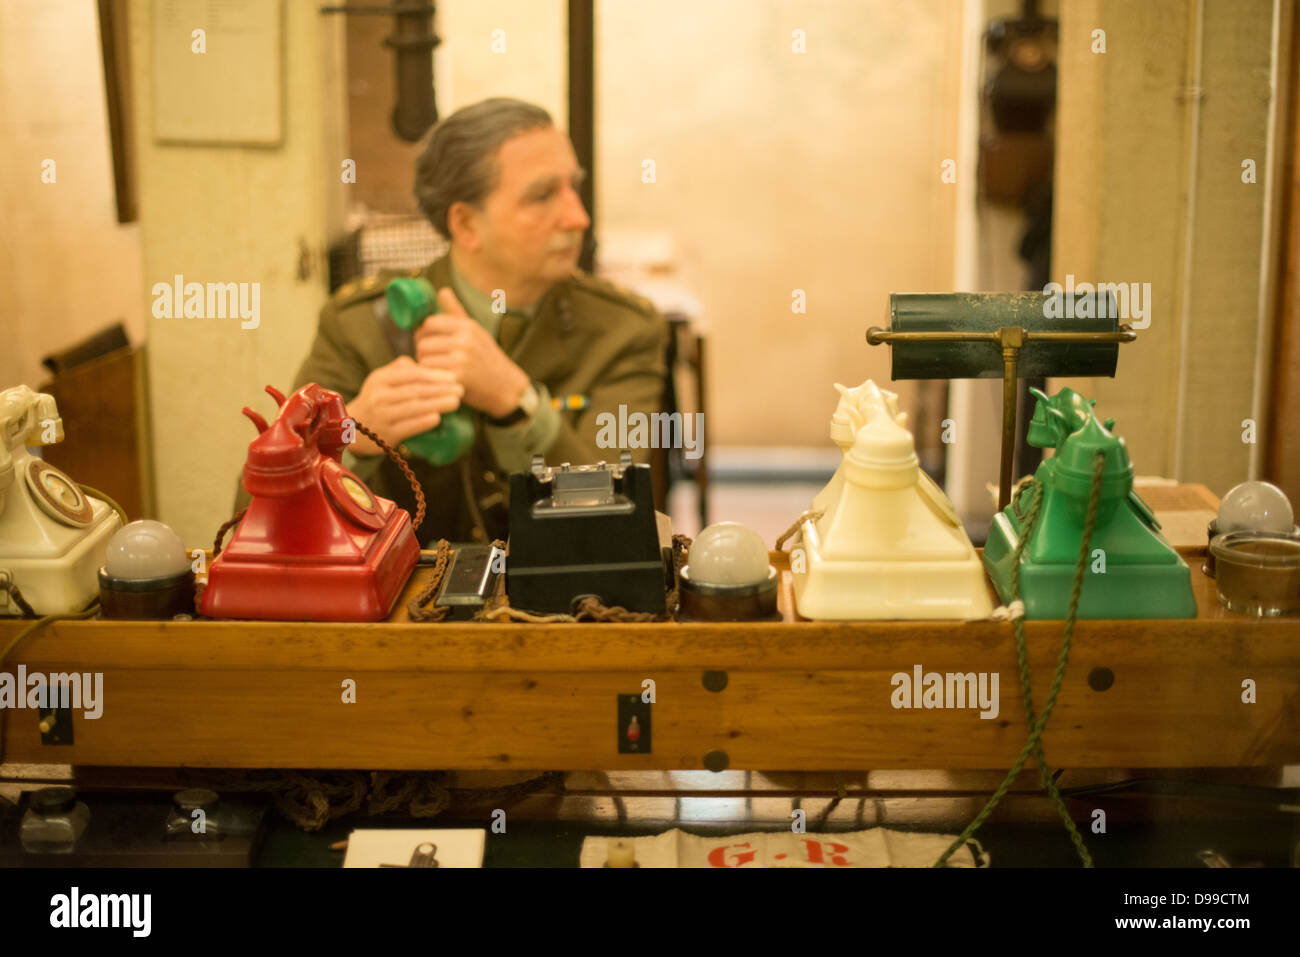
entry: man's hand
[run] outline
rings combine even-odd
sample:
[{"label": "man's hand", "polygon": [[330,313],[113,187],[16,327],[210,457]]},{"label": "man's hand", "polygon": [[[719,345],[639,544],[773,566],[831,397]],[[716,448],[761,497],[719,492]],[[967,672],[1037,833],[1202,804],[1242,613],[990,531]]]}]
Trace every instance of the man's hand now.
[{"label": "man's hand", "polygon": [[[385,442],[394,447],[406,439],[438,426],[443,414],[453,411],[460,405],[465,390],[448,371],[421,366],[408,356],[402,356],[372,371],[363,382],[360,392],[347,406],[348,415],[380,436]],[[383,450],[358,431],[350,450],[357,455],[380,455]]]},{"label": "man's hand", "polygon": [[504,417],[517,407],[529,384],[529,377],[502,350],[489,333],[468,315],[450,287],[439,290],[438,299],[443,312],[427,318],[415,333],[416,356],[422,369],[445,371],[464,387],[464,402],[494,418]]}]

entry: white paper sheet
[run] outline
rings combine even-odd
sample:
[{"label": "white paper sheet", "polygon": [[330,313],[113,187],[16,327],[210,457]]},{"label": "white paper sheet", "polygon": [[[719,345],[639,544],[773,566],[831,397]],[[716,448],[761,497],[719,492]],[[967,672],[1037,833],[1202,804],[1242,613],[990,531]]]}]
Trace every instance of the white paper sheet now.
[{"label": "white paper sheet", "polygon": [[280,0],[154,0],[152,8],[152,85],[154,138],[160,142],[278,145],[282,140],[282,111],[283,10]]},{"label": "white paper sheet", "polygon": [[[633,845],[639,867],[776,867],[799,868],[931,867],[957,836],[875,829],[848,833],[751,833],[727,837],[699,837],[675,829],[655,836],[636,838],[588,837],[582,847],[579,865],[583,867],[604,867],[609,844],[619,839]],[[990,857],[973,839],[952,855],[947,864],[954,867],[987,867]]]},{"label": "white paper sheet", "polygon": [[363,829],[350,832],[343,868],[374,868],[383,864],[408,865],[417,846],[426,842],[436,845],[435,856],[440,868],[477,868],[482,866],[485,847],[485,831],[478,829]]}]

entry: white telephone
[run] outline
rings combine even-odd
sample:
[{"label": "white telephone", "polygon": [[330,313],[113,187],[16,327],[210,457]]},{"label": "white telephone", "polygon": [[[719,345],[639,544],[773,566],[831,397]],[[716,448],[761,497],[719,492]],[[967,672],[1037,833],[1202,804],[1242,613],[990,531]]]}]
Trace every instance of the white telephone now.
[{"label": "white telephone", "polygon": [[899,409],[896,395],[868,380],[854,390],[835,384],[842,397],[831,420],[831,436],[845,455],[831,482],[813,499],[812,510],[822,514],[802,521],[790,555],[797,610],[801,616],[816,619],[876,619],[983,618],[993,611],[982,566],[947,495],[919,468],[912,434],[904,427],[906,416]]},{"label": "white telephone", "polygon": [[54,398],[22,385],[0,392],[0,615],[67,614],[83,610],[98,594],[97,569],[104,563],[108,541],[121,524],[118,514],[106,502],[87,496],[76,482],[55,467],[31,455],[27,447],[51,445],[64,439],[63,426]]}]

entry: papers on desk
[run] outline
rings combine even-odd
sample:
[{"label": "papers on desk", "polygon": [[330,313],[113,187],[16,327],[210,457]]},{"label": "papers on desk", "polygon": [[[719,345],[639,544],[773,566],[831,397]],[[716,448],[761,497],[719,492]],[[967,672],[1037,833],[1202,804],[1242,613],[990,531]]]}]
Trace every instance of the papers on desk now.
[{"label": "papers on desk", "polygon": [[485,831],[478,829],[361,829],[350,832],[343,868],[373,868],[385,865],[409,866],[418,846],[428,843],[437,846],[434,854],[439,868],[477,868],[482,866],[485,847]]},{"label": "papers on desk", "polygon": [[[751,833],[727,837],[698,837],[675,829],[656,836],[636,838],[586,837],[579,859],[582,867],[604,867],[610,844],[617,840],[633,846],[639,867],[702,867],[715,868],[750,867],[822,868],[931,867],[957,836],[875,829],[848,833]],[[973,838],[950,857],[949,867],[989,867],[989,856]]]}]

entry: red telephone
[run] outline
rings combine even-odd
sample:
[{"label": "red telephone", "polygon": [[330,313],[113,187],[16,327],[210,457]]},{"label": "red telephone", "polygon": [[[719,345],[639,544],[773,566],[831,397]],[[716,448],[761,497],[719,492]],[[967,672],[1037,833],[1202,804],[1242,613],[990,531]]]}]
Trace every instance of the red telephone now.
[{"label": "red telephone", "polygon": [[252,500],[226,548],[213,560],[199,612],[208,617],[338,621],[384,620],[420,556],[409,514],[389,500],[377,496],[353,473],[341,465],[345,429],[352,425],[340,394],[311,383],[286,398],[270,385],[266,390],[279,404],[279,414],[271,426],[255,411],[243,409],[261,433],[250,445],[242,481]]}]

